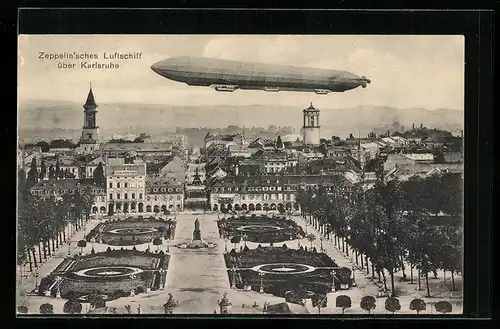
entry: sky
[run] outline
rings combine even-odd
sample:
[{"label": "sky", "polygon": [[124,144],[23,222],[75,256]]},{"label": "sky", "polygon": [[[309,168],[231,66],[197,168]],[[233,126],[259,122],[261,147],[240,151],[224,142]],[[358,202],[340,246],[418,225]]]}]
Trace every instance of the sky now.
[{"label": "sky", "polygon": [[[163,104],[170,106],[225,105],[273,105],[305,107],[312,101],[317,108],[350,108],[363,105],[387,106],[400,108],[451,109],[464,111],[464,37],[459,35],[420,36],[386,35],[20,35],[18,54],[18,90],[19,102],[30,100],[60,100],[84,103],[91,82],[97,103],[130,103]],[[317,95],[313,93],[291,92],[237,91],[230,93],[221,93],[207,87],[192,87],[160,77],[149,68],[157,61],[176,56],[194,56],[311,67],[348,71],[371,79],[371,83],[364,89],[360,87],[346,92]],[[81,69],[78,59],[57,60],[39,59],[40,51],[46,54],[77,53],[97,53],[100,59],[87,62],[114,63],[119,64],[120,68],[103,70]],[[103,60],[103,53],[126,52],[142,52],[141,60]],[[58,68],[58,62],[77,64],[73,69]]]}]

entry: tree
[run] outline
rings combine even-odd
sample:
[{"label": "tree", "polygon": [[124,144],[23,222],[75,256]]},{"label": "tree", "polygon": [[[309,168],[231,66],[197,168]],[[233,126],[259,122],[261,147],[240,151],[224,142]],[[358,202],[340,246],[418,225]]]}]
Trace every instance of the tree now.
[{"label": "tree", "polygon": [[157,228],[161,235],[164,236],[165,236],[165,231],[166,233],[167,229],[165,226],[161,226]]},{"label": "tree", "polygon": [[345,309],[350,308],[351,306],[351,299],[349,296],[345,295],[338,295],[336,299],[336,307],[338,308],[342,308],[342,314],[345,314]]},{"label": "tree", "polygon": [[50,148],[50,147],[49,143],[48,143],[44,141],[40,141],[35,144],[35,146],[39,146],[40,147],[42,152],[48,152]]},{"label": "tree", "polygon": [[56,178],[55,170],[53,165],[52,163],[49,167],[49,175],[48,173],[49,179],[53,179]]},{"label": "tree", "polygon": [[62,172],[60,166],[59,158],[58,157],[56,161],[55,172],[55,178],[57,179],[61,178]]},{"label": "tree", "polygon": [[23,314],[27,314],[28,312],[28,308],[26,306],[22,305],[20,306],[18,306],[17,309],[17,313]]},{"label": "tree", "polygon": [[26,190],[26,181],[27,183],[26,174],[24,170],[25,169],[20,168],[18,172],[18,191],[22,193],[24,193]]},{"label": "tree", "polygon": [[311,244],[311,248],[313,247],[313,243],[316,239],[316,236],[312,233],[310,234],[308,234],[306,238],[307,238],[307,239],[310,243]]},{"label": "tree", "polygon": [[70,299],[65,303],[63,308],[63,312],[69,314],[80,314],[82,310],[82,304],[75,299]]},{"label": "tree", "polygon": [[327,295],[325,294],[314,294],[311,299],[313,308],[314,307],[317,307],[318,309],[318,314],[322,313],[321,312],[321,308],[323,308],[327,307]]},{"label": "tree", "polygon": [[372,296],[365,296],[361,299],[360,306],[361,308],[366,311],[370,314],[371,310],[375,309],[376,305],[376,299]]},{"label": "tree", "polygon": [[47,170],[46,165],[44,159],[42,159],[41,164],[41,168],[39,176],[39,179],[42,180],[46,177],[47,173]]},{"label": "tree", "polygon": [[396,298],[392,297],[388,297],[385,302],[385,309],[393,314],[397,311],[401,310],[401,306],[399,300]]},{"label": "tree", "polygon": [[417,312],[418,315],[421,311],[426,310],[426,304],[422,299],[416,298],[410,301],[409,309]]},{"label": "tree", "polygon": [[435,306],[436,311],[443,314],[450,313],[452,312],[452,304],[448,301],[440,301],[436,303]]},{"label": "tree", "polygon": [[105,182],[106,182],[104,173],[104,169],[101,161],[99,163],[96,168],[93,172],[93,179],[96,185],[101,186],[105,186]]},{"label": "tree", "polygon": [[86,241],[82,239],[83,240],[79,240],[77,244],[77,246],[81,248],[81,253],[83,253],[83,247],[84,249],[87,245],[87,242]]},{"label": "tree", "polygon": [[106,302],[103,297],[98,291],[94,291],[88,296],[88,300],[91,308],[95,309],[104,307],[106,306]]},{"label": "tree", "polygon": [[34,186],[37,182],[38,175],[36,159],[34,156],[31,162],[30,169],[28,173],[27,180],[27,186],[26,184],[27,189],[28,189]]},{"label": "tree", "polygon": [[230,242],[234,244],[234,249],[236,249],[236,244],[240,243],[241,239],[241,236],[237,235],[235,236],[233,236],[230,241]]},{"label": "tree", "polygon": [[153,246],[154,244],[157,248],[158,251],[160,245],[162,245],[162,239],[160,237],[156,237],[153,241]]},{"label": "tree", "polygon": [[40,305],[39,310],[40,314],[53,314],[53,305],[49,303],[45,303]]}]

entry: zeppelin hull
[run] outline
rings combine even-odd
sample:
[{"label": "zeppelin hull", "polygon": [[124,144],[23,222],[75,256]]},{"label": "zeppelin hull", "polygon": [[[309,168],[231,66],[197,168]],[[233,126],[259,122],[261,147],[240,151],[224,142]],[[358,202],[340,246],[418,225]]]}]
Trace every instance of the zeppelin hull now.
[{"label": "zeppelin hull", "polygon": [[360,77],[352,73],[344,71],[325,70],[313,68],[243,62],[203,58],[183,57],[178,57],[159,62],[152,66],[153,71],[169,79],[187,84],[191,86],[214,86],[220,90],[231,89],[242,89],[261,90],[273,92],[284,90],[289,91],[310,91],[319,93],[340,92],[358,87],[366,78]]}]

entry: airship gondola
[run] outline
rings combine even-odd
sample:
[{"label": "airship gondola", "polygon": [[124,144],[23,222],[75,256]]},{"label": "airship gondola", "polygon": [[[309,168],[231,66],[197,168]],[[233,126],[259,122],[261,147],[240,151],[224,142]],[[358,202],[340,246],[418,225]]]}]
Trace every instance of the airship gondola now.
[{"label": "airship gondola", "polygon": [[289,91],[314,92],[321,95],[328,94],[332,92],[342,92],[362,86],[364,89],[371,81],[365,77],[345,71],[330,70],[308,67],[290,66],[217,59],[193,57],[174,57],[152,64],[151,69],[158,74],[171,80],[184,83],[190,86],[200,86],[213,87],[216,91],[225,92],[232,92],[238,89],[247,90],[263,90],[268,92]]}]

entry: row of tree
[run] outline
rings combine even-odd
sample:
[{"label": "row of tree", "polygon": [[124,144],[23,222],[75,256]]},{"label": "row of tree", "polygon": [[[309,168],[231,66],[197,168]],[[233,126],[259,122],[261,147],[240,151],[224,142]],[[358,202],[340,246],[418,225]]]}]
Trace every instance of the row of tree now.
[{"label": "row of tree", "polygon": [[[352,302],[350,297],[346,295],[340,295],[336,297],[335,303],[335,307],[342,309],[342,314],[345,314],[345,310],[352,307]],[[370,314],[376,307],[376,299],[372,296],[363,296],[360,301],[360,307]],[[384,307],[385,309],[393,314],[401,310],[401,305],[399,299],[393,297],[389,297],[385,300]],[[423,299],[417,298],[410,301],[409,308],[411,310],[417,312],[417,314],[427,309],[427,305]],[[453,308],[452,304],[448,301],[443,300],[433,304],[437,312],[444,314],[452,312]],[[318,296],[312,299],[312,306],[318,308],[318,312],[320,313],[321,309],[327,306],[327,296]]]},{"label": "row of tree", "polygon": [[304,216],[318,229],[324,234],[334,239],[334,243],[349,257],[349,248],[355,255],[356,263],[370,272],[369,260],[371,264],[372,278],[382,275],[385,288],[387,290],[386,271],[390,277],[392,297],[396,295],[394,280],[394,274],[402,269],[403,280],[407,280],[405,265],[409,266],[412,284],[414,268],[418,271],[419,290],[421,276],[425,276],[427,287],[427,295],[430,295],[428,279],[429,272],[436,274],[437,270],[450,271],[454,290],[455,289],[454,274],[462,272],[462,238],[463,234],[462,221],[462,179],[460,175],[450,174],[435,175],[425,178],[413,177],[406,181],[384,181],[381,171],[377,171],[378,180],[373,188],[365,189],[359,184],[352,186],[341,184],[335,187],[333,192],[329,193],[321,186],[315,190],[304,190],[299,192],[298,201]]},{"label": "row of tree", "polygon": [[[63,305],[63,312],[67,314],[81,314],[83,309],[82,304],[76,299],[70,299]],[[89,295],[89,305],[91,309],[95,309],[105,307],[106,303],[101,294],[95,292]],[[394,314],[402,309],[399,299],[392,297],[388,297],[385,301],[384,305],[386,310]],[[352,302],[350,297],[346,295],[338,295],[336,299],[335,307],[342,309],[343,315],[346,309],[352,308]],[[376,307],[376,299],[372,296],[364,296],[361,300],[360,307],[370,314]],[[448,301],[439,301],[433,304],[437,312],[444,314],[451,313],[453,309],[453,305]],[[424,300],[416,298],[410,302],[409,309],[418,313],[427,309],[427,305]],[[166,314],[171,314],[174,308],[178,306],[178,301],[174,301],[171,294],[169,294],[169,300],[163,306]],[[327,301],[326,296],[320,299],[316,298],[313,299],[313,306],[318,308],[319,314],[322,308],[327,307]],[[40,305],[39,310],[40,314],[54,314],[53,304],[47,303]],[[25,306],[18,306],[17,311],[20,314],[27,314],[29,309]],[[132,313],[130,305],[125,305],[125,308],[130,315]],[[251,307],[255,310],[260,306],[255,302]],[[242,303],[242,309],[250,307]],[[263,309],[265,313],[266,308]]]},{"label": "row of tree", "polygon": [[71,194],[66,194],[59,198],[52,197],[46,198],[42,198],[27,192],[22,192],[18,193],[18,264],[21,265],[27,262],[31,271],[36,267],[60,246],[66,242],[69,238],[67,230],[68,225],[72,223],[77,231],[82,227],[83,221],[88,219],[93,201],[90,191],[77,191]]}]

